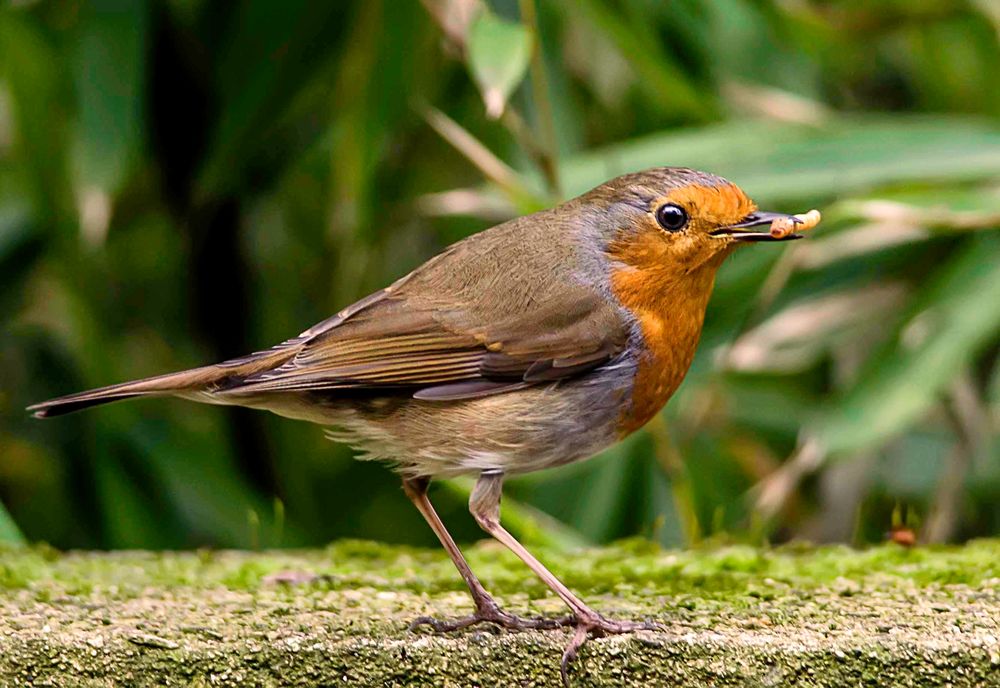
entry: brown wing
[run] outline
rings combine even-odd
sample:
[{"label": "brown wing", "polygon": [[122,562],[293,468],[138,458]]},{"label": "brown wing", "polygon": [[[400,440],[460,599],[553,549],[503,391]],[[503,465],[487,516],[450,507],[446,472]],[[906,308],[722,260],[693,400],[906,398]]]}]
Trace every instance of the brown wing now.
[{"label": "brown wing", "polygon": [[391,387],[415,388],[416,397],[441,400],[474,397],[577,375],[607,361],[623,348],[626,334],[617,313],[596,294],[584,292],[570,304],[544,304],[531,311],[493,323],[475,322],[468,312],[453,308],[426,308],[409,299],[388,294],[298,345],[297,353],[277,368],[253,374],[225,390],[226,394]]},{"label": "brown wing", "polygon": [[[606,279],[600,266],[607,264],[597,243],[578,236],[579,224],[558,208],[502,224],[452,246],[388,288],[365,299],[281,346],[282,358],[263,368],[248,360],[239,363],[240,372],[230,377],[218,393],[237,394],[265,392],[375,388],[403,388],[421,398],[466,398],[574,376],[607,362],[624,348],[630,330],[622,311],[595,286]],[[239,374],[250,367],[251,375]]]}]

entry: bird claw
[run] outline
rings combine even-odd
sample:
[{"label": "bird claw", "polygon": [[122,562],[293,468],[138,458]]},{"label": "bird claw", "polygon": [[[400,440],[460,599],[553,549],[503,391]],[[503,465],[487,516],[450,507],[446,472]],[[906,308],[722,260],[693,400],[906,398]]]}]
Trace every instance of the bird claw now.
[{"label": "bird claw", "polygon": [[666,630],[664,626],[652,621],[617,621],[608,619],[595,612],[583,615],[576,616],[575,632],[570,642],[565,648],[560,665],[560,672],[563,684],[566,688],[570,687],[569,674],[569,668],[578,655],[579,651],[591,636],[596,637],[636,632],[645,630],[656,631]]},{"label": "bird claw", "polygon": [[569,667],[577,657],[580,650],[590,637],[598,637],[643,631],[663,631],[666,627],[653,621],[620,621],[608,619],[593,611],[554,618],[544,617],[522,617],[506,612],[491,600],[480,605],[474,614],[457,618],[440,620],[430,616],[419,617],[410,623],[409,628],[412,632],[422,626],[429,626],[434,632],[445,633],[463,629],[484,623],[511,630],[550,630],[568,627],[575,628],[574,633],[562,656],[560,669],[563,685],[569,687]]},{"label": "bird claw", "polygon": [[441,620],[428,616],[422,616],[412,621],[408,627],[412,631],[425,625],[430,627],[434,632],[443,633],[459,630],[480,624],[486,623],[510,630],[548,630],[577,625],[577,618],[573,615],[555,618],[541,617],[523,617],[512,614],[502,609],[494,603],[481,605],[473,614],[459,618]]},{"label": "bird claw", "polygon": [[479,604],[474,614],[453,619],[436,619],[431,616],[421,616],[410,622],[410,630],[414,631],[423,626],[429,626],[436,633],[448,633],[484,623],[515,631],[539,630],[543,631],[570,627],[574,628],[573,636],[563,653],[562,660],[559,665],[559,672],[562,677],[563,685],[569,688],[569,668],[588,639],[639,631],[665,631],[666,627],[653,621],[617,621],[608,619],[593,611],[582,614],[571,614],[554,618],[539,616],[527,618],[505,611],[491,598]]}]

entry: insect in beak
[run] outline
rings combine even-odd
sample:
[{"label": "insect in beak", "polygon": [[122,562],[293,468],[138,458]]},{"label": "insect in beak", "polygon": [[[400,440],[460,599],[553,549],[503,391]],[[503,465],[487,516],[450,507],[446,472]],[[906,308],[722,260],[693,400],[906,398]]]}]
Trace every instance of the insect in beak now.
[{"label": "insect in beak", "polygon": [[721,228],[711,232],[712,236],[730,236],[739,241],[755,242],[770,241],[784,241],[800,239],[803,235],[789,232],[761,231],[748,231],[755,227],[772,226],[777,221],[777,226],[790,227],[808,223],[798,216],[781,213],[759,211],[751,214],[741,222]]}]

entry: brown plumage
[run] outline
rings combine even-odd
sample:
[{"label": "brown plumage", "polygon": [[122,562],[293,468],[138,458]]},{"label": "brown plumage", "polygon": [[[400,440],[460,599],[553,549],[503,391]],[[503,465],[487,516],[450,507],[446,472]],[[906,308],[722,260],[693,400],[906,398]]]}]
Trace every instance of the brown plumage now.
[{"label": "brown plumage", "polygon": [[[331,436],[354,445],[363,457],[392,461],[404,477],[404,489],[437,534],[469,586],[477,611],[456,621],[418,620],[442,631],[485,621],[512,628],[576,627],[577,631],[564,656],[563,669],[590,633],[621,633],[653,625],[606,620],[577,598],[499,524],[500,490],[504,474],[536,470],[588,457],[642,426],[665,404],[681,382],[694,356],[715,274],[725,257],[742,242],[798,239],[787,229],[804,221],[793,216],[760,212],[738,187],[716,176],[683,168],[658,168],[616,178],[560,206],[501,224],[453,245],[408,275],[289,340],[266,351],[218,364],[62,397],[30,407],[37,417],[55,416],[105,402],[142,396],[170,395],[212,403],[250,406],[328,426]],[[469,505],[479,525],[519,555],[569,606],[573,615],[559,620],[518,618],[500,609],[478,581],[426,498],[429,479],[469,473],[480,476]],[[753,231],[776,222],[780,232]]]}]

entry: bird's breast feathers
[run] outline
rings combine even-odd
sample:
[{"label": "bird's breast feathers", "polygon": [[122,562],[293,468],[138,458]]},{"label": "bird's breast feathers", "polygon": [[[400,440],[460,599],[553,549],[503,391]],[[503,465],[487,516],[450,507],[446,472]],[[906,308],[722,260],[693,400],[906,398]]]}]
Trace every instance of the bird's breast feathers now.
[{"label": "bird's breast feathers", "polygon": [[682,382],[692,362],[700,337],[707,305],[714,281],[717,264],[705,264],[679,280],[657,275],[655,271],[641,270],[629,264],[627,256],[619,256],[618,264],[611,274],[612,293],[636,319],[638,333],[631,345],[637,362],[630,403],[624,407],[620,420],[620,431],[623,437],[643,426],[663,407]]}]

